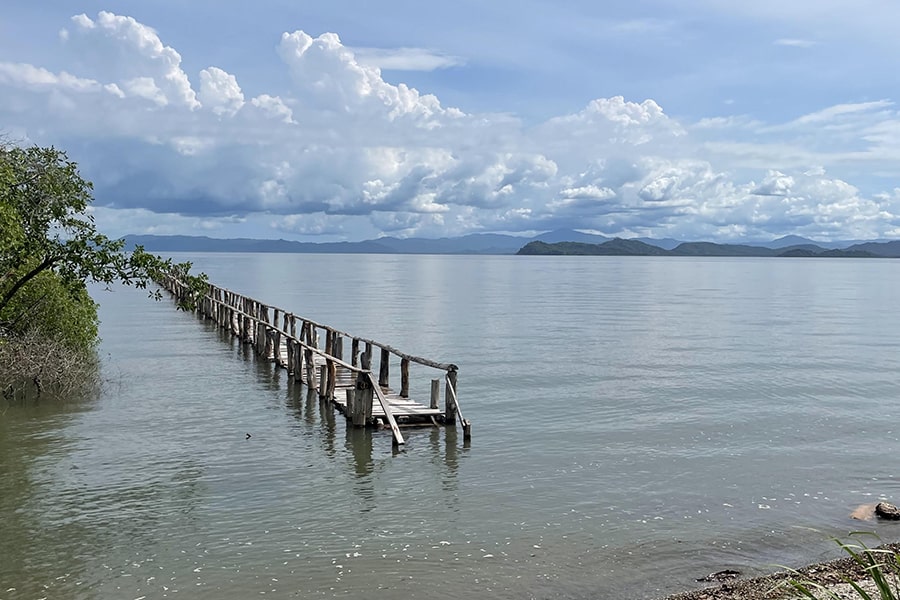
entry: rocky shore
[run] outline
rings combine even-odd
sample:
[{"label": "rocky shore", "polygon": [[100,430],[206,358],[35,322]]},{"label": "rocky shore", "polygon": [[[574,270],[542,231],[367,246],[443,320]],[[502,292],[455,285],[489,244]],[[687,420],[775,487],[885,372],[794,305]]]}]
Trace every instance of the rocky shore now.
[{"label": "rocky shore", "polygon": [[[847,585],[845,581],[865,582],[870,580],[864,569],[850,557],[846,557],[801,568],[794,572],[785,571],[766,576],[749,579],[727,579],[713,586],[669,596],[664,600],[785,600],[791,598],[798,598],[799,594],[791,588],[788,582],[792,579],[807,582],[813,582],[829,588],[839,598],[849,600],[860,600],[859,594]],[[900,552],[900,543],[880,545],[880,549]],[[869,591],[875,599],[879,597],[877,592]],[[821,596],[831,598],[835,596]]]}]

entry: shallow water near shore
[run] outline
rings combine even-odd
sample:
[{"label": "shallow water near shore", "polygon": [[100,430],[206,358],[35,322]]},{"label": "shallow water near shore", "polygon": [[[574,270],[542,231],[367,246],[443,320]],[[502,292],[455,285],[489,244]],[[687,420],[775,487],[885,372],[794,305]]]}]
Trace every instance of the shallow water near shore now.
[{"label": "shallow water near shore", "polygon": [[306,598],[652,598],[698,586],[694,579],[727,567],[758,575],[778,564],[798,565],[838,556],[828,537],[859,529],[876,530],[887,540],[900,539],[900,525],[848,519],[855,505],[900,496],[896,465],[900,428],[893,416],[899,401],[900,316],[895,312],[900,262],[890,260],[703,258],[202,254],[175,256],[192,262],[215,283],[360,336],[377,339],[409,353],[458,364],[460,403],[474,426],[470,447],[454,429],[409,429],[406,451],[392,452],[389,432],[348,430],[344,420],[214,326],[134,289],[93,290],[101,308],[105,386],[98,397],[55,404],[3,405],[0,411],[0,598]]}]

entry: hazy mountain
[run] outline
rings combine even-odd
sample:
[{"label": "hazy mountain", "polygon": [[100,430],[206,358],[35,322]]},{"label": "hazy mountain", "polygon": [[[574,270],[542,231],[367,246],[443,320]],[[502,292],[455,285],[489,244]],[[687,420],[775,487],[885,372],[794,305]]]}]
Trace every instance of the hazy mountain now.
[{"label": "hazy mountain", "polygon": [[670,238],[657,239],[644,237],[637,238],[632,238],[638,241],[667,250],[671,250],[678,246],[682,241]]},{"label": "hazy mountain", "polygon": [[545,233],[533,238],[500,234],[474,234],[453,238],[406,238],[386,237],[358,242],[314,243],[279,240],[266,240],[239,238],[235,239],[225,239],[191,236],[129,235],[125,237],[128,246],[141,245],[147,250],[154,252],[266,252],[299,253],[309,252],[320,253],[393,253],[418,254],[514,254],[524,245],[533,240],[552,241],[578,241],[588,243],[600,243],[610,239],[603,236],[585,234],[572,230],[558,230]]},{"label": "hazy mountain", "polygon": [[821,246],[821,244],[812,240],[796,235],[787,235],[768,242],[762,242],[754,245],[756,245],[772,249],[778,249],[796,246],[814,245]]},{"label": "hazy mountain", "polygon": [[371,240],[362,242],[307,243],[283,240],[265,240],[242,238],[226,239],[212,238],[204,236],[183,236],[129,235],[124,238],[129,249],[139,244],[151,252],[248,252],[283,253],[391,253],[390,249]]},{"label": "hazy mountain", "polygon": [[[681,244],[671,251],[632,239],[616,239],[600,244],[591,244],[564,242],[550,244],[538,241],[530,242],[518,251],[519,255],[606,255],[629,256],[758,257],[793,257],[870,258],[887,257],[862,249],[826,249],[811,243],[797,245],[775,249],[759,246],[724,244],[705,242],[693,242]],[[889,251],[896,251],[900,257],[900,241]]]},{"label": "hazy mountain", "polygon": [[533,238],[528,238],[498,234],[472,234],[461,237],[432,239],[420,238],[405,238],[385,237],[370,241],[377,243],[397,253],[424,254],[513,254],[524,244]]},{"label": "hazy mountain", "polygon": [[635,238],[631,239],[616,238],[612,239],[599,235],[587,234],[572,230],[556,230],[530,238],[499,234],[472,234],[456,238],[442,238],[438,239],[386,237],[358,242],[336,242],[318,243],[240,238],[232,239],[221,239],[202,236],[184,236],[129,235],[124,238],[128,247],[141,245],[150,252],[236,252],[412,254],[546,254],[675,256],[759,256],[900,257],[900,241],[858,243],[845,248],[833,248],[834,243],[818,244],[799,236],[786,236],[763,245],[720,244],[709,242],[682,242],[672,239]]},{"label": "hazy mountain", "polygon": [[846,248],[849,251],[859,251],[868,252],[880,256],[894,258],[900,257],[900,241],[891,241],[889,242],[866,242],[853,245]]},{"label": "hazy mountain", "polygon": [[541,234],[531,238],[531,241],[537,241],[549,243],[568,242],[574,242],[592,244],[600,244],[610,240],[611,238],[600,235],[583,233],[570,229],[560,229]]},{"label": "hazy mountain", "polygon": [[671,251],[673,255],[684,256],[773,256],[777,254],[775,250],[758,246],[724,244],[720,244],[709,242],[687,242],[679,245]]},{"label": "hazy mountain", "polygon": [[548,243],[541,241],[534,241],[530,242],[520,249],[517,254],[522,255],[589,255],[612,256],[649,256],[668,255],[670,251],[632,239],[615,238],[600,244],[593,244],[577,242],[566,242]]}]

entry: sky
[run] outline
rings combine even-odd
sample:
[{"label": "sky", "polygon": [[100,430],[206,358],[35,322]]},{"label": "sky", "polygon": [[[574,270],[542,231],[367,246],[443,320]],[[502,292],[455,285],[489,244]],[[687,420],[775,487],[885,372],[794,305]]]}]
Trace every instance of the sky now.
[{"label": "sky", "polygon": [[528,235],[567,227],[611,236],[742,242],[764,241],[791,234],[822,241],[900,238],[900,35],[900,4],[894,0],[753,0],[561,0],[423,1],[181,0],[5,0],[0,17],[0,133],[9,142],[61,147],[94,185],[93,215],[100,230],[111,236],[151,233],[282,239],[318,242],[371,239],[383,236],[439,238],[491,232]]}]

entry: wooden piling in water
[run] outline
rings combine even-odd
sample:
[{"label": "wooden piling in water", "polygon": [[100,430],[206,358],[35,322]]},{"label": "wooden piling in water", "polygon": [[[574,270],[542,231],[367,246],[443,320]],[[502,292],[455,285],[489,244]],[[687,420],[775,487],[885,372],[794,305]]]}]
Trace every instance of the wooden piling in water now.
[{"label": "wooden piling in water", "polygon": [[409,361],[406,357],[401,360],[401,389],[399,394],[401,398],[409,398]]},{"label": "wooden piling in water", "polygon": [[438,407],[440,396],[440,379],[431,379],[431,385],[430,408],[433,409],[437,409]]}]

